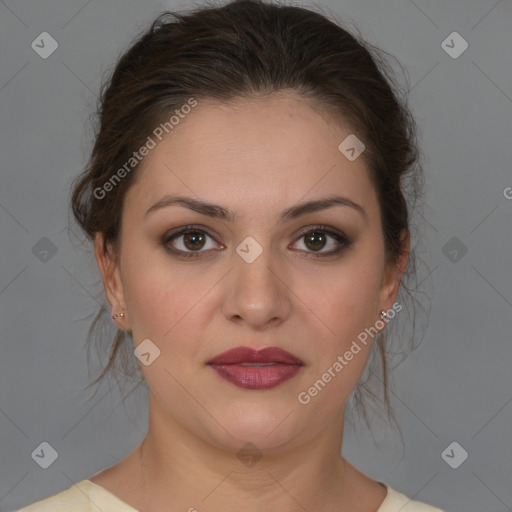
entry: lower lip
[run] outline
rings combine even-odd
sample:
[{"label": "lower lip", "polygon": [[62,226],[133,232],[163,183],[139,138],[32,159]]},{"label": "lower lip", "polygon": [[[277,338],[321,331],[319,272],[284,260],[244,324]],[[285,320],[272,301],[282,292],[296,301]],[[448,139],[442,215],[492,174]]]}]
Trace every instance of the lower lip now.
[{"label": "lower lip", "polygon": [[279,363],[274,365],[257,367],[255,366],[245,366],[233,364],[209,364],[221,377],[238,386],[243,388],[256,390],[273,388],[293,377],[300,371],[302,365],[297,365],[283,364]]}]

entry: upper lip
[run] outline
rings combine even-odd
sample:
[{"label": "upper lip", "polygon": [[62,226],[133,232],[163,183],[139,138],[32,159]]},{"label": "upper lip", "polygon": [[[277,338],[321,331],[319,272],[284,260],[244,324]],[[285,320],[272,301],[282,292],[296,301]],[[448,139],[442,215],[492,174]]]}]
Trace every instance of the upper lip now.
[{"label": "upper lip", "polygon": [[271,362],[295,365],[303,365],[302,361],[290,353],[278,347],[268,347],[258,350],[248,347],[240,346],[222,353],[210,360],[207,364],[230,364],[253,363],[271,363]]}]

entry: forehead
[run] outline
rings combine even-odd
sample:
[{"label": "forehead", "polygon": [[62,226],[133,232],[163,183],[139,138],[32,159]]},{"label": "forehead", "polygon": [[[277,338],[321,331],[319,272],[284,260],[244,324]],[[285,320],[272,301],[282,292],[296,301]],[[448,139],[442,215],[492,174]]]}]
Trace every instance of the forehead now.
[{"label": "forehead", "polygon": [[220,198],[227,202],[239,201],[240,208],[250,205],[254,208],[269,207],[270,202],[282,207],[303,200],[339,192],[370,208],[376,199],[364,158],[349,161],[338,149],[339,144],[352,133],[350,127],[323,114],[313,102],[291,93],[275,93],[271,95],[225,103],[199,99],[197,104],[143,160],[137,171],[137,178],[127,194],[125,205],[148,206],[167,193],[184,193],[214,202]]}]

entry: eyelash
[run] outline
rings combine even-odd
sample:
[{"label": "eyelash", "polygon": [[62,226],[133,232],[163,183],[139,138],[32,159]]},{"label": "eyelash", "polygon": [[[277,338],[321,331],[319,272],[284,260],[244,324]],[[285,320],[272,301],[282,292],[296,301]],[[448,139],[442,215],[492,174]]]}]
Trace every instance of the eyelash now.
[{"label": "eyelash", "polygon": [[[312,251],[305,251],[308,253],[314,258],[322,258],[336,255],[349,247],[353,243],[341,232],[336,231],[327,226],[319,225],[302,232],[299,236],[297,241],[305,236],[314,232],[321,232],[330,235],[342,245],[340,247],[327,253],[315,253]],[[183,227],[180,231],[163,237],[161,244],[165,249],[167,251],[174,255],[186,258],[194,258],[201,257],[201,253],[206,251],[183,251],[169,248],[169,242],[189,232],[194,231],[205,234],[214,240],[214,237],[205,230],[195,225],[188,225]]]}]

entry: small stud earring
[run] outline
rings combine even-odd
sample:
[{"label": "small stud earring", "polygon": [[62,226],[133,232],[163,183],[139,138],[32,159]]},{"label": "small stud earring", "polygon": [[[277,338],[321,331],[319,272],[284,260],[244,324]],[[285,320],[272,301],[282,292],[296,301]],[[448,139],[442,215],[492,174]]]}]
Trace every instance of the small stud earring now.
[{"label": "small stud earring", "polygon": [[124,318],[124,313],[119,313],[111,315],[113,319],[118,318]]},{"label": "small stud earring", "polygon": [[383,310],[383,311],[380,312],[380,318],[382,319],[387,317],[387,312]]}]

